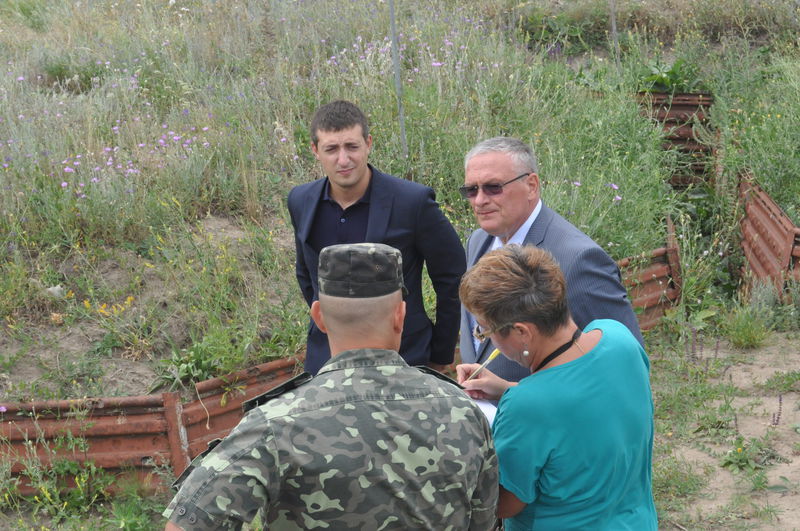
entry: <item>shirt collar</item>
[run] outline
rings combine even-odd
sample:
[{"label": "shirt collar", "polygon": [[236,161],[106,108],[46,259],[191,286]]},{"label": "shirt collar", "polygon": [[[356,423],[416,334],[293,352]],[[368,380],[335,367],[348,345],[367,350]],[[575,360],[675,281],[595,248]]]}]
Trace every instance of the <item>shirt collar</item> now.
[{"label": "shirt collar", "polygon": [[504,245],[499,237],[494,237],[490,250],[498,249],[506,245],[514,244],[523,245],[526,237],[532,225],[542,209],[542,203],[541,198],[527,219]]},{"label": "shirt collar", "polygon": [[383,349],[378,349],[364,348],[345,351],[329,359],[319,370],[318,374],[337,370],[368,367],[389,366],[393,365],[398,366],[408,366],[406,362],[396,351]]},{"label": "shirt collar", "polygon": [[[370,200],[372,184],[374,179],[371,177],[367,188],[362,196],[355,204],[364,203],[369,204]],[[323,191],[323,195],[322,199],[326,201],[335,202],[330,195],[330,180],[326,177]],[[374,176],[374,170],[372,170],[373,174]]]}]

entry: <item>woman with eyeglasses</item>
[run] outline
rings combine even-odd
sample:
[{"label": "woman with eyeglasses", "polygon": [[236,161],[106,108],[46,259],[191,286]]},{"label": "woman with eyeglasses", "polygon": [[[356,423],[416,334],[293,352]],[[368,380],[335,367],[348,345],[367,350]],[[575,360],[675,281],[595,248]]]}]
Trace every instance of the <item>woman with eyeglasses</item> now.
[{"label": "woman with eyeglasses", "polygon": [[505,357],[529,369],[531,374],[517,383],[505,381],[484,368],[476,373],[479,364],[462,364],[457,367],[458,380],[472,397],[500,401],[492,428],[499,462],[501,484],[498,516],[504,519],[505,530],[657,530],[657,518],[651,490],[653,427],[653,405],[649,381],[649,362],[644,350],[626,326],[616,321],[601,319],[590,322],[583,331],[576,326],[568,312],[564,277],[552,256],[546,251],[530,246],[510,245],[487,254],[461,279],[460,294],[462,303],[477,319],[476,335],[489,337]]}]

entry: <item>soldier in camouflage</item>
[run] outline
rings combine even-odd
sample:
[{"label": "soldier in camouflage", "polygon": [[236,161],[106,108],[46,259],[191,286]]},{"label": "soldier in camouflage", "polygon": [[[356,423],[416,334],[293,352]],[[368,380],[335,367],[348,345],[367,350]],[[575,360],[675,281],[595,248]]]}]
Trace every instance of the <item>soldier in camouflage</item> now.
[{"label": "soldier in camouflage", "polygon": [[191,472],[164,513],[169,519],[167,530],[239,529],[261,509],[266,529],[443,530],[491,529],[494,525],[498,490],[497,462],[487,420],[472,400],[452,383],[407,365],[398,353],[405,310],[401,257],[398,250],[382,244],[363,243],[330,246],[322,250],[319,260],[320,299],[311,308],[312,318],[328,336],[332,354],[316,377],[252,409],[239,425],[205,457],[196,458]]}]

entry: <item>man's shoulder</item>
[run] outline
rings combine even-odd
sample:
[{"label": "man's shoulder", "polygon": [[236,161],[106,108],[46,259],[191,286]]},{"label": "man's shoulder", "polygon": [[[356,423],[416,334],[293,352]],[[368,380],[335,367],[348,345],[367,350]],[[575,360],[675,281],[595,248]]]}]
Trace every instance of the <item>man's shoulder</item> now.
[{"label": "man's shoulder", "polygon": [[326,178],[322,178],[318,178],[312,181],[308,182],[302,183],[293,187],[290,191],[288,195],[289,199],[298,196],[302,196],[313,191],[321,190]]},{"label": "man's shoulder", "polygon": [[542,247],[549,248],[548,243],[553,245],[557,248],[562,250],[569,249],[569,253],[574,253],[578,249],[586,249],[593,248],[603,250],[593,239],[568,220],[555,211],[543,205],[541,215],[541,221],[547,223],[547,228]]},{"label": "man's shoulder", "polygon": [[318,399],[317,394],[319,392],[320,382],[318,378],[304,372],[271,390],[248,401],[243,404],[245,408],[249,407],[248,415],[257,419],[258,422],[301,415],[308,411],[313,411],[317,409],[314,403]]},{"label": "man's shoulder", "polygon": [[386,173],[373,167],[373,178],[375,183],[378,186],[396,190],[406,193],[419,194],[426,194],[430,192],[431,188],[425,185]]},{"label": "man's shoulder", "polygon": [[312,380],[313,376],[307,372],[303,372],[272,388],[263,393],[243,402],[242,407],[243,411],[246,412],[263,405],[272,400],[280,397],[290,391],[295,390]]}]

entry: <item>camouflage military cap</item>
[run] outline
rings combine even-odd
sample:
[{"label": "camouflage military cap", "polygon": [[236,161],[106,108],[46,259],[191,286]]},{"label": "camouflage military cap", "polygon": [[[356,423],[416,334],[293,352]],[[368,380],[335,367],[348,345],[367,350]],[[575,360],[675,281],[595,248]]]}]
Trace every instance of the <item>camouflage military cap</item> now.
[{"label": "camouflage military cap", "polygon": [[331,296],[353,298],[379,297],[402,289],[404,296],[407,292],[403,282],[402,257],[400,251],[388,245],[376,243],[359,243],[355,244],[340,244],[326,247],[320,252],[318,270],[319,293]]}]

